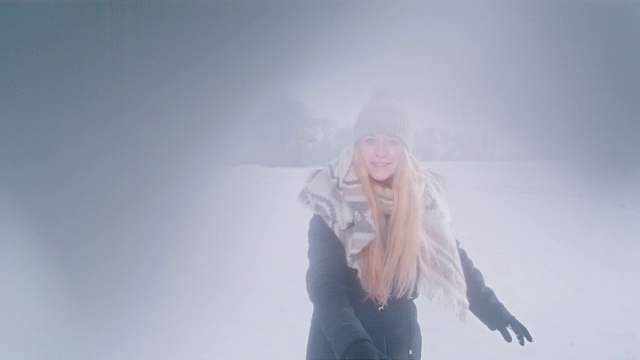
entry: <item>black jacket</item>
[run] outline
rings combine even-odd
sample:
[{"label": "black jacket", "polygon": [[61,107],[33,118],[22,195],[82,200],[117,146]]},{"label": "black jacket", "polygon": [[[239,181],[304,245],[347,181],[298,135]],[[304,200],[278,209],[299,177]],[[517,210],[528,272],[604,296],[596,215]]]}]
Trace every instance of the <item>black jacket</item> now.
[{"label": "black jacket", "polygon": [[[309,240],[309,266],[306,276],[307,291],[313,306],[313,311],[307,347],[307,360],[340,359],[347,348],[357,341],[363,340],[372,342],[375,347],[393,359],[420,359],[422,340],[414,301],[417,295],[402,299],[391,299],[383,309],[371,300],[365,300],[366,294],[357,277],[357,271],[347,265],[344,248],[337,237],[320,216],[314,215],[311,220],[308,234]],[[459,247],[459,252],[466,281],[470,310],[491,328],[491,320],[500,316],[506,311],[491,289],[485,286],[481,273],[476,269],[464,250]]]}]

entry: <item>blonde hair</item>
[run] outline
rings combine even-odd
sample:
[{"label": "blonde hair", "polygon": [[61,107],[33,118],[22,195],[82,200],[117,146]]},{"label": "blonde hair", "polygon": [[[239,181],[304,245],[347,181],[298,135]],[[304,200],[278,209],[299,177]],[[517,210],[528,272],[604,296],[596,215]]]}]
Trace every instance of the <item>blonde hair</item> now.
[{"label": "blonde hair", "polygon": [[374,189],[378,185],[373,183],[369,176],[357,145],[354,155],[354,169],[362,185],[363,190],[371,206],[372,214],[376,229],[376,238],[362,250],[360,260],[360,277],[361,283],[368,296],[379,304],[386,305],[389,298],[410,297],[416,289],[419,271],[419,261],[425,233],[423,222],[423,208],[424,176],[418,161],[405,149],[397,171],[392,182],[393,198],[393,207],[388,221],[386,221]]}]

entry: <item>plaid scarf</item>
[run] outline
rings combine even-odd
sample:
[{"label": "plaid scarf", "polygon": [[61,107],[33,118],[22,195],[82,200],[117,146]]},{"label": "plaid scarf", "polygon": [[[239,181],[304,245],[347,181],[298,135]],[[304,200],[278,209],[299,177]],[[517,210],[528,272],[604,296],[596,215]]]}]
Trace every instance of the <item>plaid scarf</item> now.
[{"label": "plaid scarf", "polygon": [[[349,147],[343,150],[337,159],[312,173],[299,196],[300,200],[311,208],[314,213],[320,215],[336,235],[344,247],[348,266],[360,270],[359,255],[368,244],[376,238],[376,231],[369,202],[364,193],[361,184],[352,168],[353,148]],[[425,216],[424,221],[425,229],[422,248],[418,263],[420,271],[418,289],[429,298],[454,311],[461,320],[465,317],[468,306],[465,281],[458,252],[450,213],[438,175],[425,170],[424,212]]]}]

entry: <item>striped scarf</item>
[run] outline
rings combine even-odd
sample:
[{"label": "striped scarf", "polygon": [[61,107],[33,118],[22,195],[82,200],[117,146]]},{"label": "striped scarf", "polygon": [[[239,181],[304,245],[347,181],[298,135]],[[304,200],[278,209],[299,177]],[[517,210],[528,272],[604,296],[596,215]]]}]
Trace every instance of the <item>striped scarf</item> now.
[{"label": "striped scarf", "polygon": [[[344,247],[348,266],[360,270],[359,255],[368,244],[376,238],[376,232],[370,205],[352,166],[353,148],[349,147],[343,150],[338,158],[320,169],[313,172],[299,196],[301,201],[310,207],[314,213],[320,215],[336,235]],[[418,265],[420,270],[418,289],[429,298],[454,311],[461,320],[465,317],[468,306],[466,295],[466,286],[458,252],[450,213],[443,190],[436,174],[425,170],[425,189],[424,194],[425,218],[423,222],[425,226],[424,238]]]}]

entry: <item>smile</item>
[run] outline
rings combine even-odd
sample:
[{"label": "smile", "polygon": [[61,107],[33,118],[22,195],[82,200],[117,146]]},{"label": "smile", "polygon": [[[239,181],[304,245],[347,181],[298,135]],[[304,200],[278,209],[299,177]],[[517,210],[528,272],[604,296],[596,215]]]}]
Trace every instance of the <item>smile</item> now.
[{"label": "smile", "polygon": [[389,165],[389,163],[372,163],[374,166],[379,167],[383,167]]}]

